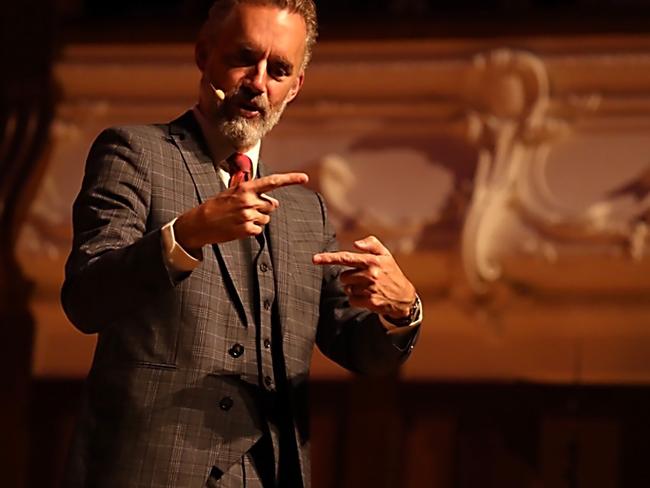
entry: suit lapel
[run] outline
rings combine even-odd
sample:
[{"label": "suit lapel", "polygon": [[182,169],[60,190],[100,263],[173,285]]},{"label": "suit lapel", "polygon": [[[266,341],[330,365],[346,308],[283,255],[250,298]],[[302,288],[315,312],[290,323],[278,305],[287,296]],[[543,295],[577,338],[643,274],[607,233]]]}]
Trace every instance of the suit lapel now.
[{"label": "suit lapel", "polygon": [[170,135],[174,143],[180,151],[186,166],[196,187],[199,200],[202,203],[225,189],[224,185],[218,176],[214,165],[203,139],[200,128],[190,110],[170,124]]},{"label": "suit lapel", "polygon": [[[224,183],[218,175],[213,161],[208,152],[199,126],[190,110],[170,124],[170,137],[179,150],[196,188],[199,201],[204,202],[226,189]],[[242,299],[242,290],[247,289],[248,269],[245,262],[246,258],[238,241],[230,241],[225,243],[217,244],[213,246],[217,259],[230,281],[237,308],[244,325],[253,324],[252,317],[248,317]]]},{"label": "suit lapel", "polygon": [[[286,190],[280,189],[274,192],[273,196],[280,201],[280,207],[271,215],[271,219],[268,225],[268,232],[270,243],[271,258],[273,263],[276,289],[276,296],[280,318],[280,324],[286,324],[289,310],[288,303],[289,294],[288,291],[290,275],[289,269],[291,260],[291,254],[289,234],[289,224],[286,205]],[[263,177],[267,174],[265,166],[260,162],[258,174]]]}]

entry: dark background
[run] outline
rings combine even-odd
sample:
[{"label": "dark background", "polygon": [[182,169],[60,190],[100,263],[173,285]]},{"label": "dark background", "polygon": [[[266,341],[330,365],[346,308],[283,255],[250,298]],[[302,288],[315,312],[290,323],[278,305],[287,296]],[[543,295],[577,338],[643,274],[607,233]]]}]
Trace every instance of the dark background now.
[{"label": "dark background", "polygon": [[[396,378],[313,383],[312,388],[312,421],[315,488],[337,487],[536,488],[596,488],[611,485],[611,480],[598,476],[608,462],[616,463],[615,486],[630,488],[650,487],[650,389],[647,385],[615,386],[443,383],[401,384]],[[33,175],[38,175],[38,151],[21,160],[17,148],[42,148],[47,135],[42,131],[30,134],[27,123],[17,125],[25,130],[10,131],[8,122],[36,116],[46,128],[57,100],[51,69],[60,49],[68,43],[149,42],[191,41],[208,8],[206,0],[24,0],[20,2],[5,1],[1,12],[2,60],[3,72],[0,89],[0,368],[6,373],[0,379],[0,467],[3,473],[0,486],[46,488],[58,486],[67,447],[71,435],[83,385],[82,380],[33,380],[29,377],[33,323],[29,315],[29,282],[21,275],[10,252],[14,244],[12,230],[18,228],[29,198],[19,199]],[[650,4],[641,0],[529,0],[401,0],[320,0],[321,40],[418,38],[486,37],[516,35],[647,34],[650,30]]]},{"label": "dark background", "polygon": [[[646,0],[321,0],[317,2],[322,40],[355,39],[445,37],[451,36],[474,37],[502,35],[527,35],[548,33],[573,35],[591,33],[642,33],[650,31],[650,3]],[[62,21],[64,39],[93,42],[112,39],[161,41],[193,39],[197,27],[205,16],[211,0],[56,0]]]}]

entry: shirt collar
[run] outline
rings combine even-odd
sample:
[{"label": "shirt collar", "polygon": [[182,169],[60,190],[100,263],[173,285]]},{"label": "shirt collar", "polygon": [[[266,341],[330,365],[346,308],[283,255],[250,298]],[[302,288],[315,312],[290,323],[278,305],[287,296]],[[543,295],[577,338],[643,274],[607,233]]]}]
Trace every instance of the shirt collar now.
[{"label": "shirt collar", "polygon": [[[197,104],[192,109],[194,115],[200,127],[212,158],[216,168],[222,172],[227,172],[225,160],[237,150],[227,141],[221,135],[214,127],[214,125],[201,112]],[[254,178],[257,173],[261,143],[259,140],[252,148],[243,153],[251,159],[252,165],[252,174]]]}]

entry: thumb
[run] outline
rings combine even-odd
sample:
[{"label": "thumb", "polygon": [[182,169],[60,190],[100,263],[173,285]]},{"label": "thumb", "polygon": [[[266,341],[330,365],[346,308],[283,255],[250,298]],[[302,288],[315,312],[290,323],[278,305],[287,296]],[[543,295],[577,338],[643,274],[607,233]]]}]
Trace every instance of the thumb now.
[{"label": "thumb", "polygon": [[361,240],[354,241],[354,245],[358,250],[370,253],[376,255],[390,255],[390,253],[386,247],[374,236],[371,235]]}]

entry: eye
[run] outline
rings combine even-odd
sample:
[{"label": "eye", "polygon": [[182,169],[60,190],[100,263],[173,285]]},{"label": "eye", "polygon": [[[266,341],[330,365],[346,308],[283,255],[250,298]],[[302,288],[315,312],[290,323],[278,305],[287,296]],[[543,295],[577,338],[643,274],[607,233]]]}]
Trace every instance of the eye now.
[{"label": "eye", "polygon": [[291,75],[292,71],[290,66],[284,63],[281,62],[277,63],[269,63],[267,70],[270,76],[276,79],[281,79]]}]

